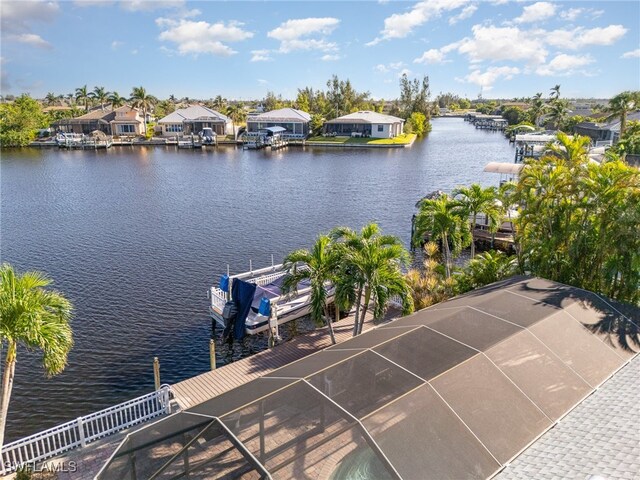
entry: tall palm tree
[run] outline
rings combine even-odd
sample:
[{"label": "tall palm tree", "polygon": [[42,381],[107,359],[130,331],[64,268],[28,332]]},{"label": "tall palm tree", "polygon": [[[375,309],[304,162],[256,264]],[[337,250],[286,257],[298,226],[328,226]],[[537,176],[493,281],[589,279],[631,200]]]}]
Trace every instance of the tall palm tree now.
[{"label": "tall palm tree", "polygon": [[382,316],[391,297],[396,295],[400,297],[403,303],[403,313],[409,313],[414,309],[410,290],[400,268],[408,263],[408,253],[398,238],[394,236],[380,234],[379,226],[373,222],[364,226],[359,233],[345,227],[338,227],[332,231],[331,236],[338,243],[336,248],[340,255],[341,269],[337,279],[337,289],[342,289],[346,284],[348,290],[355,293],[356,312],[354,324],[354,336],[361,333],[370,302],[374,303],[373,313],[375,319]]},{"label": "tall palm tree", "polygon": [[283,263],[287,274],[284,281],[283,288],[284,292],[295,291],[302,280],[309,280],[311,289],[311,317],[316,322],[322,322],[323,317],[327,324],[332,343],[336,343],[331,319],[328,314],[327,301],[327,287],[329,283],[334,281],[335,271],[338,264],[337,257],[331,243],[330,237],[321,234],[317,239],[311,251],[304,249],[293,251],[286,256]]},{"label": "tall palm tree", "polygon": [[90,96],[86,85],[83,86],[75,89],[75,98],[76,102],[83,103],[84,103],[85,108],[85,112],[88,112],[89,106]]},{"label": "tall palm tree", "polygon": [[57,100],[57,96],[52,92],[48,92],[44,100],[46,105],[49,106],[53,105],[55,104]]},{"label": "tall palm tree", "polygon": [[611,99],[605,111],[609,114],[606,120],[611,120],[616,118],[620,118],[620,139],[623,136],[626,128],[627,120],[627,116],[629,112],[632,112],[640,106],[640,91],[624,91]]},{"label": "tall palm tree", "polygon": [[236,103],[228,106],[226,110],[226,114],[232,121],[232,127],[234,134],[234,139],[236,130],[235,128],[236,122],[241,122],[247,116],[242,105],[238,103]]},{"label": "tall palm tree", "polygon": [[[472,235],[475,230],[477,222],[477,215],[481,213],[485,214],[489,223],[490,230],[495,231],[499,228],[502,216],[502,209],[497,197],[497,193],[495,187],[490,187],[484,188],[478,184],[473,184],[469,187],[462,187],[458,188],[453,191],[453,196],[471,218],[471,229]],[[471,257],[475,257],[475,242],[471,241]]]},{"label": "tall palm tree", "polygon": [[221,95],[217,95],[213,101],[212,105],[215,110],[220,111],[224,111],[227,107],[227,102]]},{"label": "tall palm tree", "polygon": [[546,108],[544,101],[542,98],[542,93],[539,92],[530,99],[529,113],[532,124],[533,123],[537,128],[539,119],[544,112]]},{"label": "tall palm tree", "polygon": [[126,104],[127,99],[125,98],[120,96],[119,93],[114,91],[109,94],[108,99],[108,100],[111,104],[112,109],[116,109]]},{"label": "tall palm tree", "polygon": [[175,95],[171,94],[168,99],[171,103],[175,105],[178,101]]},{"label": "tall palm tree", "polygon": [[569,109],[569,101],[562,99],[554,99],[548,106],[548,117],[552,122],[556,129],[561,130],[570,112]]},{"label": "tall palm tree", "polygon": [[3,264],[0,268],[0,348],[6,344],[6,351],[0,399],[0,449],[3,444],[6,421],[15,373],[16,359],[18,344],[30,349],[40,349],[43,354],[43,365],[47,375],[55,375],[65,369],[68,354],[73,344],[70,322],[73,306],[61,293],[45,289],[52,281],[40,272],[28,272],[18,275],[10,264]]},{"label": "tall palm tree", "polygon": [[100,104],[102,112],[104,110],[104,104],[107,102],[110,92],[106,91],[104,87],[95,86],[93,91],[89,93],[90,97]]},{"label": "tall palm tree", "polygon": [[147,128],[146,124],[147,120],[147,112],[150,108],[158,102],[157,98],[147,93],[144,87],[140,86],[141,87],[134,87],[131,92],[130,99],[131,105],[136,108],[142,108],[144,121],[143,119],[145,134],[147,133]]},{"label": "tall palm tree", "polygon": [[555,86],[550,89],[550,98],[554,99],[556,100],[560,98],[560,86],[561,85],[557,84]]},{"label": "tall palm tree", "polygon": [[461,204],[444,193],[436,199],[424,199],[421,203],[416,218],[414,236],[415,243],[420,243],[427,233],[432,241],[441,241],[445,262],[445,272],[448,279],[451,275],[453,257],[459,255],[460,251],[471,243],[471,234],[467,215]]}]

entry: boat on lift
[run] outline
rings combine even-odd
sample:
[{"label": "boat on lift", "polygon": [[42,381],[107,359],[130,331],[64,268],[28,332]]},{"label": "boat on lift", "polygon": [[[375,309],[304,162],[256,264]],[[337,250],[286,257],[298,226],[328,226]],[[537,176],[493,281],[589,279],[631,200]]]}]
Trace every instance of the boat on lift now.
[{"label": "boat on lift", "polygon": [[[308,280],[300,282],[294,290],[289,293],[283,292],[283,285],[287,272],[282,264],[254,270],[250,267],[250,271],[231,276],[227,273],[221,276],[219,284],[210,288],[210,315],[217,325],[225,330],[226,334],[232,334],[237,339],[241,339],[245,334],[254,335],[271,329],[271,333],[277,335],[278,326],[309,314],[311,310],[311,286]],[[327,284],[327,302],[333,301],[334,287]],[[305,265],[298,268],[304,269]]]}]

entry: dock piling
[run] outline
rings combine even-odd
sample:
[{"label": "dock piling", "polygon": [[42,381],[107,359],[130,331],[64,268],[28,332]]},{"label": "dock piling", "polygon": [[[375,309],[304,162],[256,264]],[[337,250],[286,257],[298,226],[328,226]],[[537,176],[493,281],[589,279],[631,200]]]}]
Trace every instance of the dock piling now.
[{"label": "dock piling", "polygon": [[155,390],[159,390],[161,385],[160,380],[160,365],[158,357],[154,357],[153,368],[154,366],[154,378]]},{"label": "dock piling", "polygon": [[215,348],[215,341],[214,339],[210,339],[209,349],[210,351],[210,363],[211,369],[212,371],[216,369]]}]

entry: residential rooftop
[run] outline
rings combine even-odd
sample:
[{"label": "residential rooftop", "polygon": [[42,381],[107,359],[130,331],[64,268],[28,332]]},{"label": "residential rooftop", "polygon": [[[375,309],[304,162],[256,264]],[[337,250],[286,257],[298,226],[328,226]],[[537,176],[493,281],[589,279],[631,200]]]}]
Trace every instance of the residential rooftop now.
[{"label": "residential rooftop", "polygon": [[342,116],[326,122],[328,124],[343,123],[347,123],[386,124],[392,124],[405,121],[403,119],[393,116],[370,111],[360,111]]},{"label": "residential rooftop", "polygon": [[[545,434],[560,427],[573,411],[619,371],[626,386],[627,365],[636,355],[640,309],[614,302],[587,291],[536,278],[514,277],[404,317],[280,368],[246,384],[128,435],[100,474],[99,479],[147,478],[157,474],[180,475],[187,470],[200,478],[270,476],[274,478],[342,478],[355,475],[377,478],[490,478],[513,462],[530,446],[545,440]],[[612,388],[610,403],[617,406],[618,395],[637,399],[638,381],[620,389]],[[640,427],[638,414],[625,416],[630,433]],[[625,450],[624,469],[635,468],[640,460],[629,459],[634,449]],[[617,413],[601,407],[614,420]],[[606,452],[613,452],[614,446],[602,447]]]}]

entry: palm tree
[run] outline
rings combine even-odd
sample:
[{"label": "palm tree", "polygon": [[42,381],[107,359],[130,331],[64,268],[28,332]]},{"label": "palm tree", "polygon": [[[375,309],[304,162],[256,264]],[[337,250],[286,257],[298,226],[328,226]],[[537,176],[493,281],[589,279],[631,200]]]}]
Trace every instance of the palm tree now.
[{"label": "palm tree", "polygon": [[214,109],[218,111],[223,111],[225,110],[227,106],[227,102],[224,98],[219,95],[214,98],[212,105]]},{"label": "palm tree", "polygon": [[234,137],[235,139],[235,134],[236,130],[235,128],[236,122],[240,122],[246,117],[245,112],[243,106],[240,104],[236,103],[228,106],[226,110],[226,114],[232,121],[232,126]]},{"label": "palm tree", "polygon": [[314,321],[319,322],[324,318],[328,327],[332,343],[336,344],[331,318],[329,317],[327,305],[327,285],[333,281],[337,264],[337,257],[331,245],[331,239],[325,235],[321,235],[317,239],[311,251],[304,249],[293,251],[286,256],[283,263],[287,274],[282,288],[285,293],[296,290],[299,283],[303,280],[309,280],[311,289],[311,316]]},{"label": "palm tree", "polygon": [[88,112],[89,106],[90,96],[86,85],[83,86],[78,88],[76,88],[75,95],[76,102],[84,103],[85,108],[85,112]]},{"label": "palm tree", "polygon": [[509,277],[513,275],[517,272],[517,264],[515,256],[511,256],[499,251],[487,251],[479,254],[476,258],[472,259],[464,269],[463,276],[465,277],[464,281],[468,284],[470,288],[475,289],[498,281]]},{"label": "palm tree", "polygon": [[446,275],[450,279],[453,257],[459,255],[460,251],[472,242],[467,215],[461,204],[444,193],[436,199],[425,199],[421,202],[419,211],[416,217],[414,236],[414,243],[420,243],[427,233],[431,241],[442,241],[442,249],[444,254]]},{"label": "palm tree", "polygon": [[408,263],[408,253],[396,236],[381,235],[378,224],[372,223],[364,226],[359,233],[345,227],[338,227],[332,231],[331,236],[337,243],[336,249],[340,258],[341,267],[337,279],[338,298],[345,297],[355,298],[356,310],[354,325],[354,336],[361,333],[370,302],[374,303],[373,313],[375,319],[382,316],[391,297],[396,295],[401,298],[403,305],[403,313],[409,313],[414,309],[410,290],[400,268]]},{"label": "palm tree", "polygon": [[563,160],[570,168],[584,163],[589,159],[587,157],[590,144],[590,137],[575,135],[571,137],[562,132],[558,132],[556,137],[558,141],[547,145],[547,153]]},{"label": "palm tree", "polygon": [[95,86],[93,91],[89,93],[90,97],[100,104],[102,112],[104,110],[104,105],[108,99],[110,92],[107,92],[104,87]]},{"label": "palm tree", "polygon": [[[495,231],[499,228],[501,222],[502,210],[501,205],[498,200],[495,187],[490,187],[484,188],[477,184],[473,184],[469,187],[461,187],[453,191],[453,196],[471,218],[471,231],[473,236],[477,222],[477,215],[483,213],[486,215],[489,225],[490,230]],[[471,243],[471,257],[475,257],[475,244],[473,240]]]},{"label": "palm tree", "polygon": [[561,85],[557,84],[549,90],[551,91],[550,95],[550,98],[556,100],[560,98],[560,86]]},{"label": "palm tree", "polygon": [[554,99],[548,106],[549,118],[553,123],[556,129],[561,130],[570,112],[569,109],[569,101],[562,99]]},{"label": "palm tree", "polygon": [[113,91],[115,92],[110,93],[108,97],[108,100],[111,104],[112,109],[115,109],[125,105],[127,99],[123,97],[121,97],[118,93],[118,92]]},{"label": "palm tree", "polygon": [[6,421],[15,372],[17,349],[19,344],[29,349],[40,349],[43,354],[43,365],[47,375],[55,375],[65,369],[68,354],[73,344],[70,322],[73,306],[61,293],[45,289],[52,281],[40,272],[28,272],[18,275],[10,264],[3,264],[0,268],[0,347],[7,345],[0,400],[0,449],[3,444]]},{"label": "palm tree", "polygon": [[171,103],[175,105],[178,101],[175,95],[171,94],[168,99]]},{"label": "palm tree", "polygon": [[531,121],[537,128],[538,122],[540,117],[544,112],[546,108],[544,101],[542,98],[542,93],[536,93],[532,99],[530,100],[529,113]]},{"label": "palm tree", "polygon": [[147,130],[146,126],[147,120],[147,111],[158,101],[156,97],[148,94],[147,93],[144,87],[140,86],[141,87],[134,87],[131,93],[130,98],[131,105],[136,108],[141,108],[143,111],[144,125],[145,135]]},{"label": "palm tree", "polygon": [[606,120],[611,120],[616,118],[620,118],[620,139],[623,136],[626,128],[627,120],[627,116],[629,112],[632,112],[640,106],[640,91],[625,91],[613,97],[610,101],[606,111],[609,114]]},{"label": "palm tree", "polygon": [[57,100],[57,96],[52,92],[48,92],[45,98],[45,104],[48,106],[54,105],[55,104]]}]

